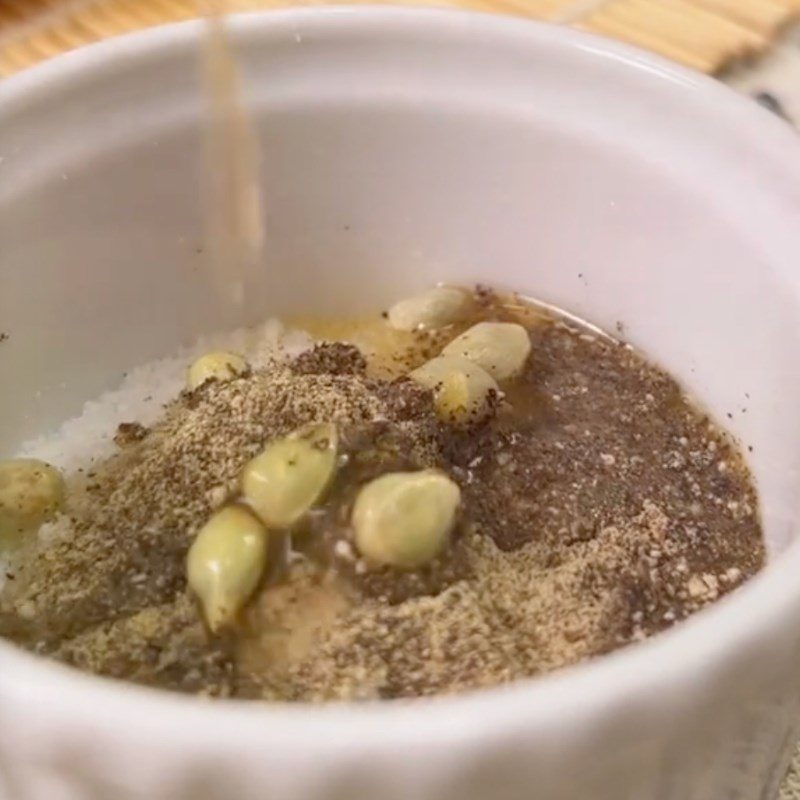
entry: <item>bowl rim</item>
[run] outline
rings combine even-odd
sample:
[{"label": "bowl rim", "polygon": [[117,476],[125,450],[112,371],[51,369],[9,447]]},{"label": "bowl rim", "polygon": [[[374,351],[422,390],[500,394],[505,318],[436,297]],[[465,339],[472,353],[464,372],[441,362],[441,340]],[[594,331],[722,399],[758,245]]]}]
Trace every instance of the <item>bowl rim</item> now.
[{"label": "bowl rim", "polygon": [[[558,739],[567,719],[591,720],[617,709],[660,705],[664,687],[673,687],[672,696],[738,653],[756,647],[793,617],[800,617],[800,542],[795,542],[774,562],[738,590],[667,632],[594,660],[505,686],[430,700],[316,706],[231,700],[218,703],[89,675],[33,655],[0,640],[0,707],[25,707],[26,702],[47,710],[48,719],[81,720],[91,708],[93,730],[115,730],[120,719],[137,722],[130,735],[159,741],[179,736],[182,748],[247,739],[293,758],[335,756],[358,747],[360,754],[393,753],[422,744],[434,750],[481,738],[487,729],[548,732],[549,740]],[[343,29],[368,36],[406,34],[446,41],[449,37],[476,38],[502,45],[510,37],[535,47],[579,51],[597,58],[615,60],[642,74],[656,92],[659,83],[680,84],[686,92],[701,96],[713,108],[736,116],[746,134],[761,138],[766,156],[780,162],[787,181],[800,186],[800,138],[783,122],[712,79],[632,47],[583,32],[510,17],[456,10],[358,5],[276,10],[235,15],[228,21],[232,37],[264,37],[309,28],[326,35]],[[7,105],[44,86],[68,82],[93,69],[125,57],[128,66],[176,48],[191,48],[202,30],[202,22],[195,20],[159,27],[100,42],[47,61],[0,82],[0,119]],[[800,295],[799,277],[794,286]]]}]

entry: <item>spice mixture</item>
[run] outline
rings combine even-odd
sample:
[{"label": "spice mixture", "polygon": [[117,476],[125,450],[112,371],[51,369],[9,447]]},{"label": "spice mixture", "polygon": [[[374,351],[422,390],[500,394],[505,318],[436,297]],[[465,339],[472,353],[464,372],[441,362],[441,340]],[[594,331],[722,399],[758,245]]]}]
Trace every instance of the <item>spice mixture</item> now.
[{"label": "spice mixture", "polygon": [[[433,331],[387,332],[385,320],[350,326],[344,342],[320,343],[298,357],[206,381],[168,404],[161,420],[149,428],[132,419],[120,424],[114,438],[119,453],[88,471],[67,476],[65,508],[20,549],[0,599],[0,633],[37,652],[97,673],[171,689],[212,695],[307,701],[427,696],[508,682],[590,658],[663,630],[739,585],[763,565],[764,553],[755,491],[737,446],[687,397],[676,382],[624,343],[534,306],[479,290],[472,296],[469,316]],[[187,576],[187,551],[213,512],[237,500],[242,469],[270,443],[312,423],[334,423],[338,434],[335,473],[324,493],[288,532],[270,533],[266,567],[235,622],[211,633]],[[419,471],[446,476],[461,493],[446,546],[422,564],[408,569],[366,559],[352,522],[363,486],[388,473]],[[518,373],[487,392],[481,410],[455,423],[442,413],[441,394],[406,376],[472,325],[485,320],[522,323],[530,340],[530,355]]]}]

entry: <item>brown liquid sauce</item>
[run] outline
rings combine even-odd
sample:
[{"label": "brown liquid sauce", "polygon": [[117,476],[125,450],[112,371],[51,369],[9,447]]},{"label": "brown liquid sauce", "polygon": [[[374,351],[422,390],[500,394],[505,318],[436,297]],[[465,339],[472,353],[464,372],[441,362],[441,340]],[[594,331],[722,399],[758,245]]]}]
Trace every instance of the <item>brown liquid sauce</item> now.
[{"label": "brown liquid sauce", "polygon": [[209,103],[205,161],[207,219],[207,236],[210,253],[210,281],[231,324],[237,324],[248,281],[254,269],[263,268],[264,238],[258,150],[257,141],[243,104],[239,72],[225,31],[223,0],[206,0],[207,31],[203,44],[204,81]]},{"label": "brown liquid sauce", "polygon": [[[478,292],[479,303],[472,317],[433,335],[393,331],[381,320],[297,320],[321,339],[355,342],[366,356],[368,373],[393,378],[419,366],[470,325],[485,320],[519,322],[529,330],[534,352],[522,376],[503,384],[504,400],[493,420],[464,434],[448,434],[444,440],[446,470],[460,482],[466,507],[461,532],[446,557],[428,569],[401,576],[393,571],[357,573],[350,557],[337,559],[336,544],[349,538],[347,513],[355,490],[377,471],[352,466],[342,471],[328,504],[315,515],[312,535],[298,546],[318,568],[301,561],[277,589],[265,591],[249,611],[237,653],[240,668],[266,696],[297,697],[297,687],[286,686],[298,664],[319,660],[318,642],[365,601],[416,611],[421,596],[439,596],[450,587],[474,579],[474,571],[498,566],[473,554],[470,535],[488,536],[502,552],[537,551],[531,565],[547,572],[574,561],[579,575],[565,584],[563,606],[556,600],[547,609],[552,616],[540,635],[571,639],[553,658],[552,666],[573,661],[572,653],[598,654],[661,630],[732,588],[762,565],[764,555],[756,498],[744,461],[735,444],[687,397],[674,380],[609,335],[530,302]],[[349,687],[354,696],[405,696],[430,693],[430,687],[379,677],[379,690]],[[587,637],[586,620],[594,593],[604,596],[603,624]],[[502,589],[524,608],[529,587],[510,584]],[[339,696],[318,677],[313,690],[324,697]],[[456,636],[465,635],[456,612],[445,618]],[[615,529],[633,525],[633,541],[620,541]],[[542,646],[521,630],[519,642],[528,647]],[[383,463],[379,470],[413,468],[415,464]],[[445,673],[459,674],[459,666],[443,657]],[[466,685],[484,685],[479,666]],[[425,623],[414,633],[430,636]],[[331,658],[348,658],[345,647]],[[490,634],[477,645],[492,645]],[[520,676],[540,671],[523,667]]]}]

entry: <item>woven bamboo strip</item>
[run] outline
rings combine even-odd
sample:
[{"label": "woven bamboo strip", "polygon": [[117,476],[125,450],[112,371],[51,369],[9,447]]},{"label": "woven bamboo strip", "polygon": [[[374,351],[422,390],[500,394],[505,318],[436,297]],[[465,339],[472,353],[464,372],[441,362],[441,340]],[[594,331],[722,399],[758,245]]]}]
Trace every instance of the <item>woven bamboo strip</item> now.
[{"label": "woven bamboo strip", "polygon": [[[402,5],[454,6],[474,10],[495,12],[570,24],[643,47],[701,71],[714,72],[734,61],[765,50],[781,29],[800,16],[800,0],[393,0]],[[9,74],[70,49],[115,35],[163,23],[178,21],[197,16],[200,11],[198,0],[0,0],[0,75]],[[219,0],[227,11],[250,10],[331,3],[335,0]],[[357,3],[375,2],[371,0],[348,0]]]}]

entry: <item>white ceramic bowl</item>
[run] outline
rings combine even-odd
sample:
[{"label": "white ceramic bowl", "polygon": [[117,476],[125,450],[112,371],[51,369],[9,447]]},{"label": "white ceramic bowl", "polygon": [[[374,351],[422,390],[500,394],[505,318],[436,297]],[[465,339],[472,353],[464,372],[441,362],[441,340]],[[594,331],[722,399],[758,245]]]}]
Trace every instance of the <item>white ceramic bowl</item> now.
[{"label": "white ceramic bowl", "polygon": [[[800,718],[800,547],[796,546],[800,416],[800,144],[787,126],[712,82],[620,45],[554,28],[473,15],[359,8],[247,16],[232,24],[264,146],[269,258],[261,289],[249,297],[249,320],[291,310],[365,310],[436,280],[486,281],[523,290],[611,328],[622,320],[630,339],[683,379],[751,447],[773,563],[749,585],[670,632],[596,661],[511,687],[431,702],[317,708],[205,702],[92,678],[0,645],[0,797],[12,799],[285,800],[508,800],[530,796],[543,800],[754,800],[773,796]],[[9,454],[26,437],[78,412],[84,400],[114,385],[123,369],[168,352],[218,323],[200,276],[199,129],[205,111],[195,75],[199,26],[189,24],[113,41],[53,61],[0,85],[0,328],[12,337],[0,347],[0,443]]]}]

